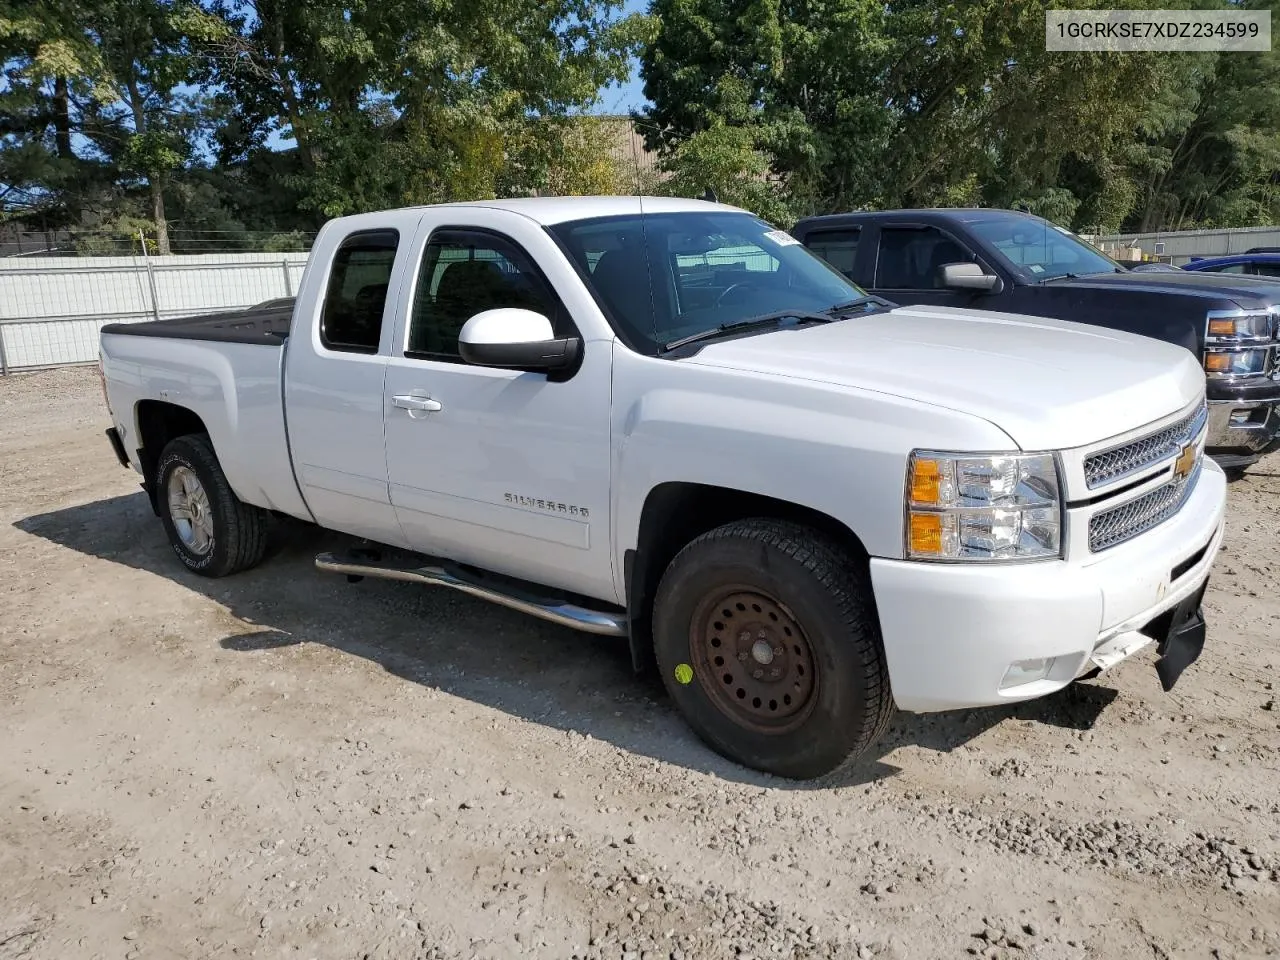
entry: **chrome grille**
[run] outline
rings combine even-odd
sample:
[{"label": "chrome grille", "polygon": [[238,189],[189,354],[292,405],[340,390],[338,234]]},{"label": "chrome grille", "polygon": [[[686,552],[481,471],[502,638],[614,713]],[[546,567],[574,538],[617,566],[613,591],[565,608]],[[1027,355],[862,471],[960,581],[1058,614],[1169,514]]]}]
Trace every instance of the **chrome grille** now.
[{"label": "chrome grille", "polygon": [[1152,434],[1123,445],[1093,454],[1085,458],[1084,467],[1087,486],[1092,489],[1128,476],[1169,457],[1176,456],[1184,446],[1198,435],[1203,421],[1207,419],[1207,406],[1201,406],[1181,420]]},{"label": "chrome grille", "polygon": [[1175,477],[1172,481],[1122,505],[1101,512],[1091,517],[1089,525],[1089,542],[1091,551],[1098,552],[1120,544],[1157,526],[1178,512],[1191,492],[1200,474],[1199,463],[1186,477]]}]

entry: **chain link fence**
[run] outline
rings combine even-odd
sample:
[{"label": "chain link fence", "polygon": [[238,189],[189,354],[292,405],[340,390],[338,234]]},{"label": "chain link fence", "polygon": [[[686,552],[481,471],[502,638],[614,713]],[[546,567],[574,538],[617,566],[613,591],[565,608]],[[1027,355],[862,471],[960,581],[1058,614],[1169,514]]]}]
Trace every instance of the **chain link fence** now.
[{"label": "chain link fence", "polygon": [[0,374],[67,364],[97,362],[100,329],[107,323],[143,321],[237,309],[296,293],[306,259],[306,253],[261,253],[149,257],[16,258],[0,260]]}]

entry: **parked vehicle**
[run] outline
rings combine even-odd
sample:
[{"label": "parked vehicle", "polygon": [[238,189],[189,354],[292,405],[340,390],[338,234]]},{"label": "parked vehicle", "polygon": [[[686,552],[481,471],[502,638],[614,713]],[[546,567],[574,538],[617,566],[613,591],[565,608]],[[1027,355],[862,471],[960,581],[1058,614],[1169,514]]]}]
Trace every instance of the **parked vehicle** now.
[{"label": "parked vehicle", "polygon": [[1129,271],[1068,231],[1030,214],[996,209],[933,209],[844,214],[800,220],[791,233],[857,284],[896,303],[1002,310],[1074,321],[1138,333],[1185,347],[1203,364],[1208,381],[1209,419],[1208,450],[1220,464],[1236,473],[1256,461],[1280,434],[1280,370],[1276,345],[1280,335],[1280,287],[1249,280],[1176,271]]},{"label": "parked vehicle", "polygon": [[1261,248],[1242,254],[1202,258],[1194,258],[1182,267],[1185,271],[1239,275],[1273,280],[1280,279],[1280,252],[1273,252]]},{"label": "parked vehicle", "polygon": [[1206,432],[1205,378],[1186,350],[1137,336],[1049,320],[958,309],[893,307],[842,278],[787,234],[738,209],[699,201],[641,198],[545,198],[403,209],[331,220],[318,234],[293,307],[104,327],[100,346],[113,445],[121,461],[137,470],[179,560],[197,574],[224,577],[260,562],[272,513],[303,519],[376,544],[315,560],[322,571],[447,586],[589,633],[628,638],[636,668],[655,662],[676,705],[704,741],[736,761],[791,778],[820,775],[869,747],[895,708],[918,712],[1007,703],[1045,695],[1154,643],[1165,690],[1199,654],[1206,635],[1199,604],[1223,533],[1225,476],[1202,455]]}]

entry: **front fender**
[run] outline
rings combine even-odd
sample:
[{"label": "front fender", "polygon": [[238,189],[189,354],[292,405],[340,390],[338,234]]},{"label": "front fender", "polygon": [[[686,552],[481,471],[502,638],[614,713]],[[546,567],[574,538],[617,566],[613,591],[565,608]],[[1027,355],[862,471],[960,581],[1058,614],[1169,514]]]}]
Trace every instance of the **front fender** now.
[{"label": "front fender", "polygon": [[1006,433],[980,418],[915,401],[824,384],[630,356],[615,363],[612,529],[619,594],[626,594],[622,578],[626,553],[637,548],[643,507],[651,491],[669,482],[695,483],[773,498],[830,516],[853,532],[871,557],[901,558],[906,459],[912,449],[1017,449]]}]

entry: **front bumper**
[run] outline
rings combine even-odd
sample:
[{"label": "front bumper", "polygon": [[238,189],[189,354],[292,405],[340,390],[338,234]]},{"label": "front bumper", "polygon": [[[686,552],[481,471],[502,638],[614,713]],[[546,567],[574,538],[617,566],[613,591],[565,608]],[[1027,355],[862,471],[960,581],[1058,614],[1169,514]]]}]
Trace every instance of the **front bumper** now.
[{"label": "front bumper", "polygon": [[[1202,590],[1222,540],[1226,493],[1226,479],[1219,466],[1206,459],[1192,495],[1172,518],[1130,541],[1077,562],[1056,561],[1009,564],[943,564],[880,559],[871,560],[871,573],[893,693],[900,710],[923,712],[1001,704],[1040,697],[1060,689],[1094,666],[1105,669],[1158,639],[1159,620]],[[1005,680],[1012,665],[1041,659],[1053,661],[1044,678],[1011,686]]]},{"label": "front bumper", "polygon": [[1224,466],[1244,466],[1257,460],[1272,443],[1280,432],[1280,409],[1276,408],[1280,401],[1209,400],[1206,448]]}]

